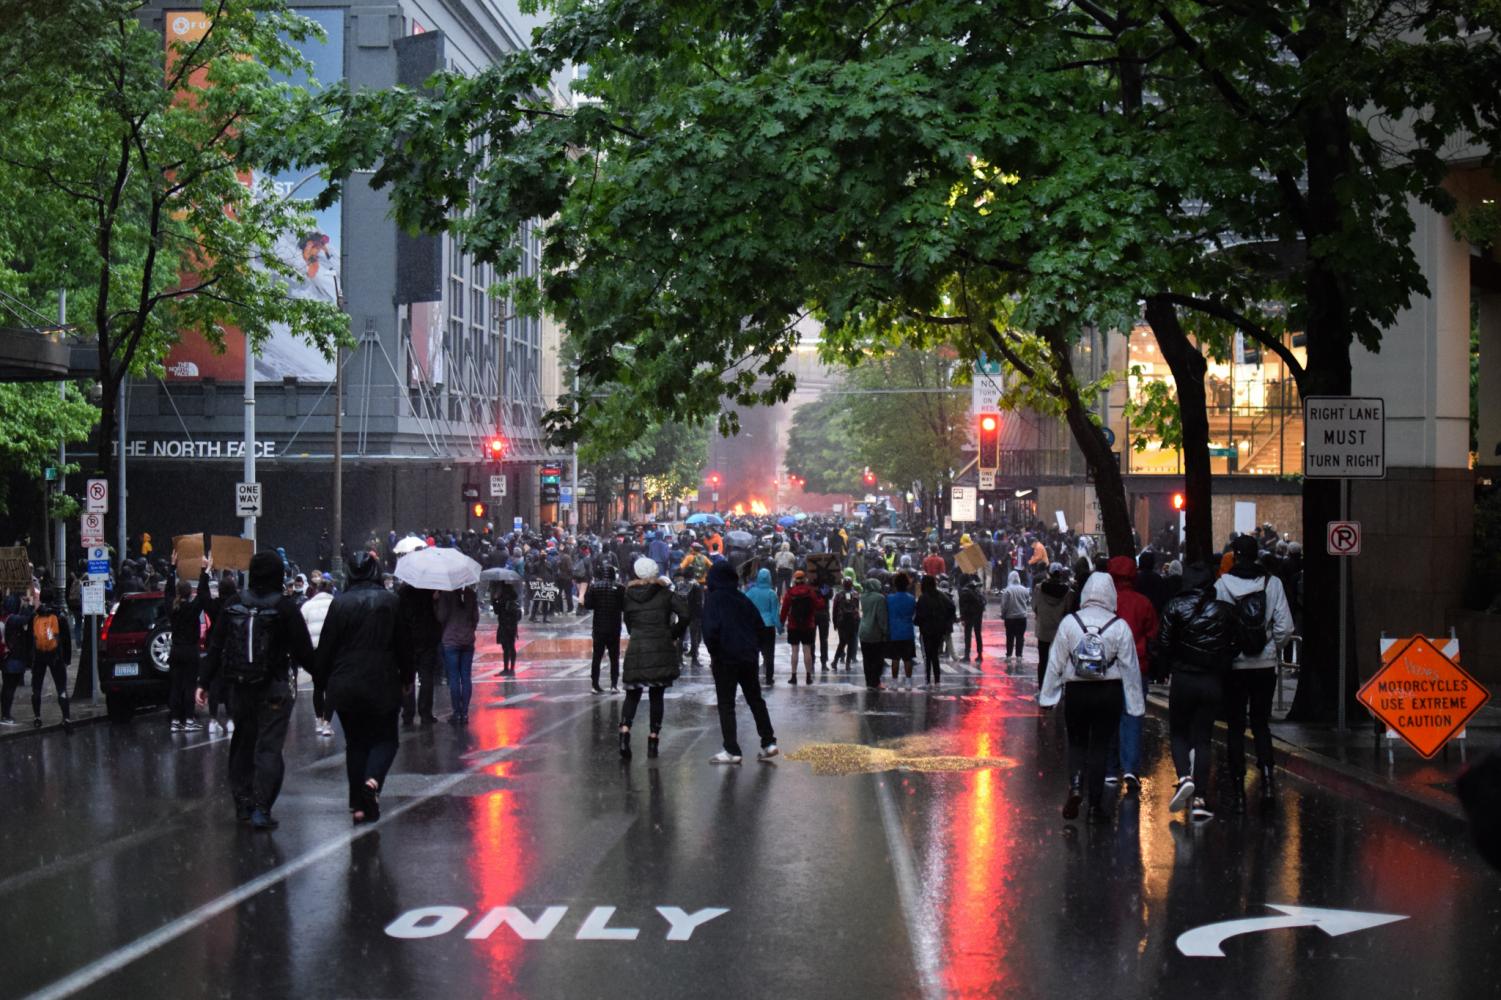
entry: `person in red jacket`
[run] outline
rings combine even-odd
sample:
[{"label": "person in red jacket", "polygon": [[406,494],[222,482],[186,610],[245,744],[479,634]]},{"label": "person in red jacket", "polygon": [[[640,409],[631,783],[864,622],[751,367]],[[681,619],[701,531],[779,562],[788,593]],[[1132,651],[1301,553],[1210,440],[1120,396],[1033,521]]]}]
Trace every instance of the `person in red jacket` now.
[{"label": "person in red jacket", "polygon": [[793,575],[793,584],[782,597],[780,617],[785,626],[789,644],[792,648],[790,683],[796,685],[798,648],[803,647],[806,672],[806,682],[811,684],[813,680],[813,648],[817,631],[816,622],[826,602],[818,590],[809,584],[806,572],[799,570]]},{"label": "person in red jacket", "polygon": [[[1116,614],[1132,629],[1140,671],[1139,682],[1145,697],[1150,669],[1148,647],[1156,640],[1159,630],[1158,616],[1150,600],[1134,588],[1138,569],[1135,562],[1130,556],[1116,556],[1109,559],[1107,569],[1117,590]],[[1130,791],[1139,786],[1138,776],[1141,766],[1142,718],[1123,714],[1116,740],[1112,742],[1107,769],[1106,783],[1115,784],[1123,780]]]}]

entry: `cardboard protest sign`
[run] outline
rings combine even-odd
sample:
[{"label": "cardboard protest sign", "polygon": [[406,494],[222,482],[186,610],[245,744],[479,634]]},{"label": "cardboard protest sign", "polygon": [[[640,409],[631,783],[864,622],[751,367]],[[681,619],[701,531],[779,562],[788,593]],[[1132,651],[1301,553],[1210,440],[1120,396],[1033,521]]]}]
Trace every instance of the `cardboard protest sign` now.
[{"label": "cardboard protest sign", "polygon": [[205,548],[203,533],[173,536],[173,551],[177,559],[177,573],[179,579],[196,579],[202,571],[205,559]]},{"label": "cardboard protest sign", "polygon": [[0,589],[15,592],[24,592],[30,587],[32,578],[31,567],[27,551],[23,545],[13,547],[0,548]]},{"label": "cardboard protest sign", "polygon": [[254,553],[254,541],[236,536],[211,535],[211,543],[215,569],[249,571],[250,561]]},{"label": "cardboard protest sign", "polygon": [[956,561],[961,570],[968,574],[977,574],[982,570],[987,561],[983,549],[977,544],[972,543],[959,551]]}]

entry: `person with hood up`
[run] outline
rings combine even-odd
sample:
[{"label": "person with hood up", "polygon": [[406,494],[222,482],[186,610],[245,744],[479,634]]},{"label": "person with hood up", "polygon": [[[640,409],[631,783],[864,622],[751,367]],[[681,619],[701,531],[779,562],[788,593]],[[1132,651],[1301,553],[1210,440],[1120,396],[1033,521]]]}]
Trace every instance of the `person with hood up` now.
[{"label": "person with hood up", "polygon": [[738,740],[735,707],[736,688],[742,691],[753,716],[761,744],[758,760],[770,760],[779,754],[775,735],[757,678],[757,663],[760,652],[763,617],[754,602],[739,590],[738,574],[727,561],[716,561],[709,571],[702,618],[703,641],[709,653],[711,669],[714,679],[724,749],[710,759],[715,764],[740,764],[743,758]]},{"label": "person with hood up", "polygon": [[636,560],[633,567],[636,578],[626,586],[623,601],[623,618],[630,640],[625,653],[623,679],[626,689],[619,733],[619,751],[623,760],[631,758],[630,732],[643,692],[649,692],[649,718],[648,757],[658,757],[660,734],[663,721],[666,689],[681,675],[680,641],[688,626],[688,610],[685,603],[661,577],[661,568],[652,560],[642,556]]},{"label": "person with hood up", "polygon": [[887,595],[888,616],[889,653],[892,663],[894,681],[901,681],[901,667],[905,666],[906,686],[912,687],[913,663],[916,657],[916,630],[914,622],[917,599],[910,593],[911,579],[906,572],[898,572],[892,580],[892,592]]},{"label": "person with hood up", "polygon": [[807,683],[813,683],[814,644],[817,636],[817,622],[820,609],[825,603],[823,596],[808,582],[806,572],[798,569],[793,576],[793,585],[783,596],[780,611],[780,619],[785,625],[788,642],[792,649],[790,684],[797,685],[798,648],[802,649]]},{"label": "person with hood up", "polygon": [[[68,620],[65,603],[59,599],[56,589],[50,586],[41,591],[39,604],[31,620],[31,701],[34,715],[33,726],[38,729],[42,724],[41,715],[42,692],[46,677],[50,676],[53,682],[65,732],[71,733],[72,729],[67,683],[67,671],[72,659],[72,630]],[[196,635],[194,653],[196,657]]]},{"label": "person with hood up", "polygon": [[1086,791],[1089,799],[1089,821],[1096,824],[1109,821],[1101,805],[1107,754],[1123,711],[1140,719],[1145,713],[1145,701],[1140,683],[1135,640],[1127,623],[1116,614],[1116,589],[1109,574],[1097,572],[1090,575],[1082,588],[1080,610],[1063,618],[1051,646],[1044,681],[1037,700],[1042,707],[1053,707],[1063,700],[1068,749],[1069,792],[1062,812],[1066,821],[1076,819]]},{"label": "person with hood up", "polygon": [[1013,570],[1008,572],[1007,584],[1000,595],[1000,610],[1006,633],[1006,658],[1008,662],[1014,658],[1019,660],[1024,652],[1024,643],[1028,614],[1030,610],[1030,592],[1021,582],[1019,571]]},{"label": "person with hood up", "polygon": [[608,653],[610,667],[610,692],[616,692],[618,684],[624,589],[616,582],[614,565],[600,564],[595,580],[590,585],[584,597],[583,608],[594,613],[591,622],[592,652],[591,667],[591,690],[596,693],[604,693],[599,683],[602,658]]},{"label": "person with hood up", "polygon": [[479,618],[479,601],[477,592],[473,586],[456,591],[445,591],[436,593],[435,615],[442,628],[440,650],[448,682],[452,709],[449,724],[456,726],[466,724],[472,692],[472,670],[475,645],[475,634]]},{"label": "person with hood up", "polygon": [[853,570],[845,569],[838,589],[834,594],[832,617],[838,640],[833,662],[836,669],[843,663],[846,669],[851,668],[856,657],[860,616],[860,592]]},{"label": "person with hood up", "polygon": [[921,578],[919,595],[914,606],[914,622],[920,635],[925,669],[925,684],[936,684],[941,682],[941,660],[945,639],[951,635],[953,623],[957,617],[957,609],[947,596],[940,592],[937,577],[927,574]]},{"label": "person with hood up", "polygon": [[860,596],[860,619],[858,635],[867,689],[879,690],[884,669],[884,655],[889,642],[887,599],[878,580],[873,576],[866,580],[864,592]]},{"label": "person with hood up", "polygon": [[282,751],[295,698],[293,663],[315,675],[315,656],[306,623],[292,599],[284,595],[284,563],[276,553],[262,551],[251,557],[246,591],[226,599],[210,634],[209,647],[201,665],[196,700],[199,708],[207,707],[208,693],[222,673],[228,684],[233,731],[228,756],[229,785],[238,820],[259,831],[271,831],[278,825],[271,812],[282,785],[284,770]]},{"label": "person with hood up", "polygon": [[[1147,690],[1150,666],[1149,648],[1156,645],[1159,629],[1158,616],[1149,599],[1135,589],[1137,564],[1130,556],[1114,556],[1107,561],[1107,569],[1116,589],[1116,613],[1130,628],[1133,635],[1140,674],[1135,680],[1144,698]],[[1118,736],[1112,744],[1107,766],[1107,784],[1113,785],[1123,780],[1130,791],[1138,787],[1141,761],[1143,724],[1140,718],[1122,713]]]},{"label": "person with hood up", "polygon": [[792,585],[796,561],[796,557],[793,553],[789,542],[783,540],[774,559],[774,563],[776,571],[776,588],[779,597],[783,596]]},{"label": "person with hood up", "polygon": [[1159,658],[1170,671],[1169,728],[1177,781],[1169,809],[1175,812],[1190,807],[1192,820],[1203,821],[1213,817],[1206,801],[1210,764],[1210,743],[1214,722],[1222,702],[1224,678],[1233,657],[1237,612],[1235,606],[1216,598],[1213,567],[1199,561],[1186,568],[1183,591],[1166,602],[1161,619]]},{"label": "person with hood up", "polygon": [[337,713],[346,740],[346,769],[350,808],[354,823],[375,822],[379,817],[379,795],[397,752],[399,740],[398,722],[404,693],[410,690],[416,675],[411,639],[398,595],[383,586],[381,561],[374,552],[359,551],[347,558],[347,589],[328,606],[317,649],[315,676],[323,678],[328,705]]},{"label": "person with hood up", "polygon": [[516,588],[510,583],[503,583],[493,593],[492,607],[497,619],[497,631],[496,640],[502,651],[502,667],[498,676],[516,676],[517,644],[522,613]]},{"label": "person with hood up", "polygon": [[765,686],[774,686],[774,667],[776,636],[781,629],[779,599],[772,581],[771,569],[763,568],[757,571],[756,581],[747,591],[747,596],[756,607],[761,616],[762,626],[759,636],[759,646]]},{"label": "person with hood up", "polygon": [[965,574],[958,601],[960,618],[963,626],[964,638],[964,649],[963,662],[970,662],[971,637],[973,637],[976,663],[983,659],[983,642],[981,631],[984,613],[987,604],[980,578],[978,575]]},{"label": "person with hood up", "polygon": [[1261,800],[1268,805],[1274,801],[1274,759],[1269,725],[1276,682],[1276,668],[1281,649],[1293,635],[1293,618],[1282,583],[1276,576],[1269,575],[1258,565],[1259,547],[1255,537],[1243,534],[1232,542],[1233,561],[1229,572],[1219,578],[1215,586],[1217,599],[1233,604],[1237,611],[1235,655],[1225,682],[1224,714],[1227,724],[1229,803],[1232,812],[1244,812],[1246,767],[1244,741],[1248,709],[1261,778]]},{"label": "person with hood up", "polygon": [[1040,689],[1042,684],[1052,643],[1059,623],[1067,611],[1072,595],[1068,582],[1068,572],[1062,564],[1054,562],[1050,565],[1047,579],[1037,584],[1032,590],[1031,601],[1035,616],[1035,636],[1038,652],[1038,666],[1037,681]]}]

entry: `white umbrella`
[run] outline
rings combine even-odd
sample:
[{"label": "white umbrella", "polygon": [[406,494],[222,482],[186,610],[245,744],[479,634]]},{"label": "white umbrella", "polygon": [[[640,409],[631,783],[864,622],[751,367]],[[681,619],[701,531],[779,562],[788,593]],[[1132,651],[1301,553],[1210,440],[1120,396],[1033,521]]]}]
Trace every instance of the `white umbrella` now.
[{"label": "white umbrella", "polygon": [[425,541],[418,537],[414,536],[407,536],[396,543],[393,549],[394,554],[398,556],[403,556],[417,550],[422,549],[427,547]]},{"label": "white umbrella", "polygon": [[422,548],[405,556],[398,561],[395,573],[396,578],[414,587],[437,591],[453,591],[479,584],[481,575],[481,565],[457,549],[449,548]]}]

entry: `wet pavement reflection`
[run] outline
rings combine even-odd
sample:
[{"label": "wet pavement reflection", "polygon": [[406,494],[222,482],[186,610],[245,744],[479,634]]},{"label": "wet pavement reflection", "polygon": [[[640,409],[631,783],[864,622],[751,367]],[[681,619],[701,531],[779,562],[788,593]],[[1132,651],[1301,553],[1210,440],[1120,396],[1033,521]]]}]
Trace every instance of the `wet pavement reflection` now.
[{"label": "wet pavement reflection", "polygon": [[[221,780],[227,740],[168,735],[157,717],[0,745],[5,800],[0,853],[0,996],[612,997],[1327,997],[1496,995],[1501,977],[1501,884],[1457,837],[1445,837],[1288,777],[1275,810],[1190,826],[1166,811],[1173,783],[1163,724],[1148,720],[1143,789],[1113,802],[1109,826],[1066,824],[1059,815],[1064,785],[1062,720],[1035,707],[1032,664],[951,673],[940,688],[866,692],[851,673],[820,674],[812,687],[777,685],[767,696],[785,758],[775,763],[711,767],[719,736],[708,670],[688,673],[670,693],[660,759],[620,762],[614,743],[621,701],[591,694],[568,635],[538,649],[517,680],[494,678],[482,657],[470,727],[405,728],[379,825],[351,828],[344,805],[341,744],[314,735],[310,706],[296,706],[278,832],[261,836],[235,826]],[[1227,937],[1222,958],[1188,958],[1177,949],[1178,935],[1207,924],[1277,915],[1270,904],[1402,915],[1409,919],[1339,935],[1309,924]]]}]

